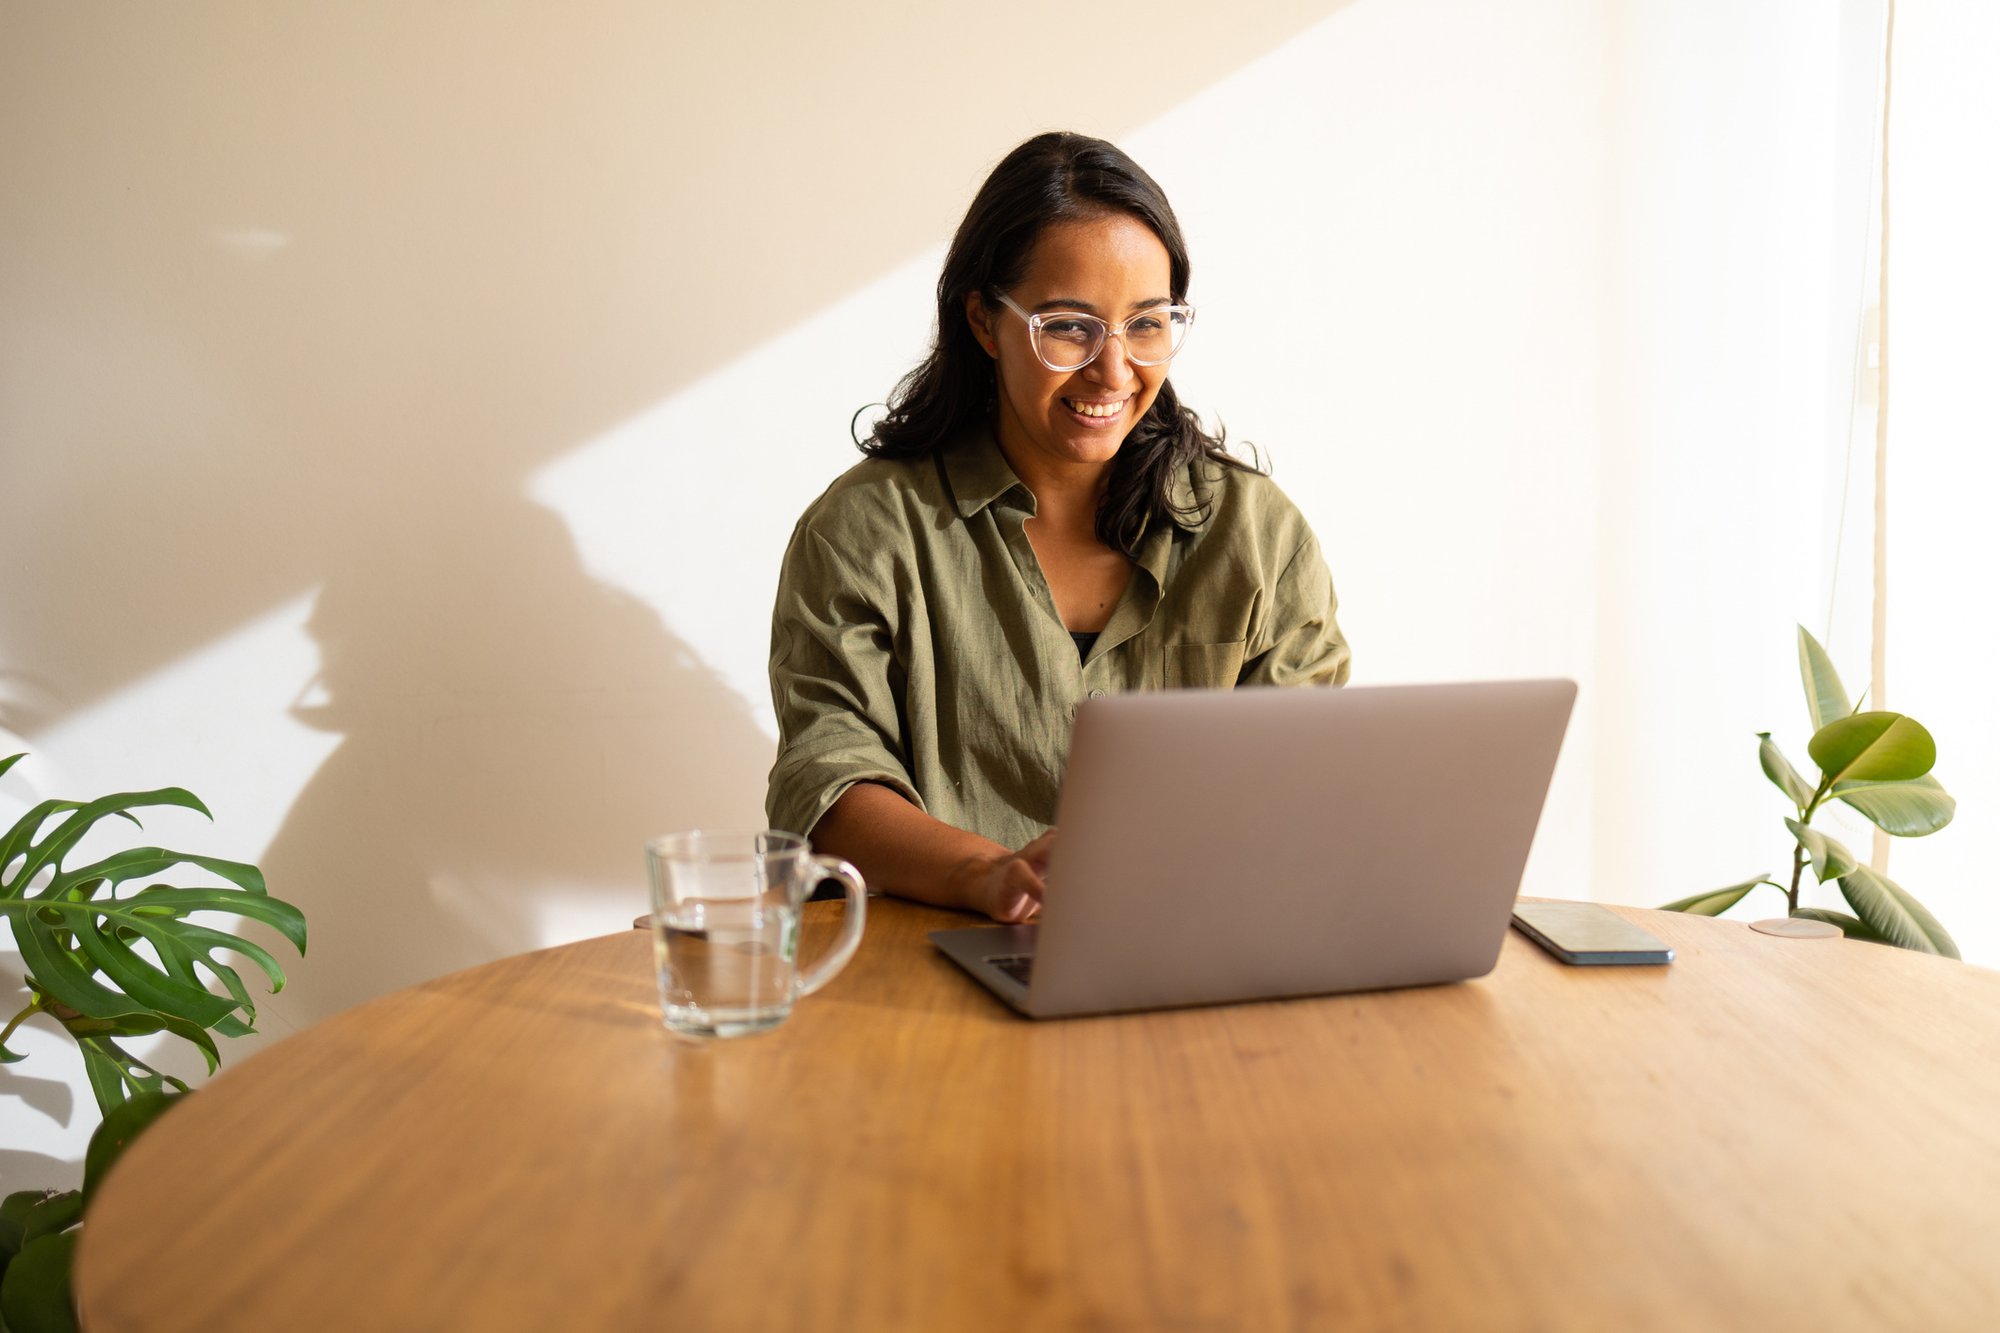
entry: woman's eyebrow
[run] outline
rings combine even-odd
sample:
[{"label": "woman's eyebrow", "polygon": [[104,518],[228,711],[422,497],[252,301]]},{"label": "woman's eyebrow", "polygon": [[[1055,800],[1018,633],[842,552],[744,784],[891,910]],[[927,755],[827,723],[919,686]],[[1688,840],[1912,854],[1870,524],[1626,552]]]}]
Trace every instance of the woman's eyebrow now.
[{"label": "woman's eyebrow", "polygon": [[[1098,308],[1091,302],[1069,297],[1058,297],[1040,303],[1033,307],[1034,312],[1071,311],[1093,314],[1099,314]],[[1173,304],[1170,296],[1158,296],[1131,303],[1128,308],[1135,311]]]}]

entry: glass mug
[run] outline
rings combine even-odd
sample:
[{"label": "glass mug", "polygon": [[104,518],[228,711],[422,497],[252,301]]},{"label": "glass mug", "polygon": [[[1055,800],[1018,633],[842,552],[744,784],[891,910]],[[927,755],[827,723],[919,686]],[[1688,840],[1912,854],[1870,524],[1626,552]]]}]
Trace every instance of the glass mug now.
[{"label": "glass mug", "polygon": [[[784,1021],[796,999],[820,989],[846,966],[860,942],[865,918],[865,883],[852,865],[836,858],[813,855],[805,838],[768,829],[760,832],[684,832],[652,839],[646,846],[652,897],[656,969],[663,1017],[670,1032],[690,1038],[736,1037],[766,1030]],[[847,895],[843,932],[828,954],[803,972],[797,961],[801,907],[823,876],[840,880]]]}]

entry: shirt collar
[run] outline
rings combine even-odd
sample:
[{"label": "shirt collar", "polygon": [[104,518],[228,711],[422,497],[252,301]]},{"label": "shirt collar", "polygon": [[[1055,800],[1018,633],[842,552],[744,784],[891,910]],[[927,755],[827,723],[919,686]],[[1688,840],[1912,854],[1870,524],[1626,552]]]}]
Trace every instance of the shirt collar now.
[{"label": "shirt collar", "polygon": [[[943,463],[959,516],[968,519],[1018,487],[1026,498],[1027,490],[1006,460],[989,423],[966,430],[943,448]],[[1211,497],[1219,479],[1218,465],[1199,458],[1193,465],[1176,471],[1169,481],[1168,497],[1176,513],[1189,516],[1172,523],[1148,523],[1141,536],[1139,564],[1150,569],[1157,562],[1161,568],[1152,570],[1157,576],[1164,573],[1165,551],[1177,526],[1199,533],[1208,526],[1212,515]],[[1157,561],[1148,561],[1148,552],[1157,550]]]},{"label": "shirt collar", "polygon": [[965,431],[943,447],[943,465],[958,513],[963,518],[970,518],[1016,488],[1027,494],[1025,487],[1006,460],[989,425],[982,424]]}]

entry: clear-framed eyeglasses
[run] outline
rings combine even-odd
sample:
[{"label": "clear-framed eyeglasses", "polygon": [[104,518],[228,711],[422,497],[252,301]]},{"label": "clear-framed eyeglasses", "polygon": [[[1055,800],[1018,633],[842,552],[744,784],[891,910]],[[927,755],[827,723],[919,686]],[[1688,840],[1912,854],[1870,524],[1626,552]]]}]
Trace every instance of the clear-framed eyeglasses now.
[{"label": "clear-framed eyeglasses", "polygon": [[1184,343],[1196,310],[1188,305],[1167,305],[1148,307],[1114,326],[1098,316],[1072,311],[1031,313],[1004,294],[999,295],[1000,302],[1027,322],[1032,347],[1038,359],[1051,371],[1072,371],[1092,363],[1113,335],[1121,339],[1127,359],[1138,366],[1158,366],[1172,359]]}]

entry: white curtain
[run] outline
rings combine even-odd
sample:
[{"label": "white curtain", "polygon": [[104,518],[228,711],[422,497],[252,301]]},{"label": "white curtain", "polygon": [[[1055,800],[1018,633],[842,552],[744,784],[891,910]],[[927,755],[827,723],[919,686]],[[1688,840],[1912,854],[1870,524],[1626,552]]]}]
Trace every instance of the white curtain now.
[{"label": "white curtain", "polygon": [[1939,740],[1938,778],[1960,802],[1956,822],[1931,838],[1894,842],[1889,874],[1934,911],[1973,961],[2000,965],[2000,895],[1993,892],[1991,851],[2000,844],[2000,705],[1993,682],[2000,632],[1996,627],[1995,505],[2000,484],[2000,190],[2000,8],[1977,0],[1896,0],[1888,130],[1887,507],[1886,690],[1879,703],[1919,718]]}]

